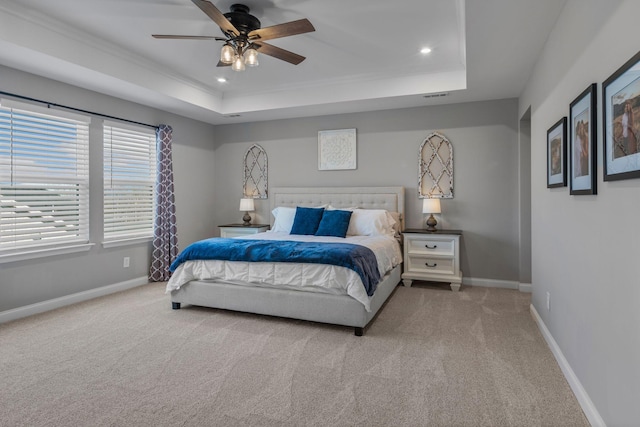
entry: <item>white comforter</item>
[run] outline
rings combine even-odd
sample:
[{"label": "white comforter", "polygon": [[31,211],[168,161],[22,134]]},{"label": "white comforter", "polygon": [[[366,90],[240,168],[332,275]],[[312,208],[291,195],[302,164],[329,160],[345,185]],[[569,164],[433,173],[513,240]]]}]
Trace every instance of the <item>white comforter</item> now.
[{"label": "white comforter", "polygon": [[[366,310],[370,312],[370,299],[358,274],[349,268],[324,264],[255,262],[200,260],[192,260],[181,264],[174,272],[167,285],[166,292],[170,292],[193,280],[217,280],[241,285],[273,287],[345,295],[349,295],[363,304]],[[306,241],[359,244],[370,249],[375,253],[381,277],[402,261],[402,256],[399,244],[393,236],[350,236],[345,238],[318,236],[296,235],[280,232],[268,232],[236,238],[244,239]]]}]

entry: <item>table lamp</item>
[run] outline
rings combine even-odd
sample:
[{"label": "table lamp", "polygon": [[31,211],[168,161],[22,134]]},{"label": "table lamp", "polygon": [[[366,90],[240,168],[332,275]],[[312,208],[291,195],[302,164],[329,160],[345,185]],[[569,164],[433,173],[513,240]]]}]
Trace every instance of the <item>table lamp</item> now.
[{"label": "table lamp", "polygon": [[254,199],[252,198],[242,198],[240,204],[239,210],[245,212],[244,216],[243,217],[243,226],[247,226],[251,225],[251,217],[248,213],[255,210],[254,203]]},{"label": "table lamp", "polygon": [[437,221],[433,215],[435,213],[441,213],[440,199],[436,198],[432,199],[426,197],[423,201],[423,213],[430,215],[426,222],[427,228],[425,228],[429,231],[436,231]]}]

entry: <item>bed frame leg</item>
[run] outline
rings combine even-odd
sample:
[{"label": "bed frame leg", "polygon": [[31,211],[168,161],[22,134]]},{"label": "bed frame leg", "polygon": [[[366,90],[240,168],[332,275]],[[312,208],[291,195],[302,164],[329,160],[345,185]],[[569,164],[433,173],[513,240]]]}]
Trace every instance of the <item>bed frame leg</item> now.
[{"label": "bed frame leg", "polygon": [[172,308],[173,310],[177,310],[181,308],[181,303],[179,302],[172,302]]},{"label": "bed frame leg", "polygon": [[360,327],[355,327],[354,331],[355,335],[356,336],[361,337],[359,336],[363,336],[364,330],[364,328]]}]

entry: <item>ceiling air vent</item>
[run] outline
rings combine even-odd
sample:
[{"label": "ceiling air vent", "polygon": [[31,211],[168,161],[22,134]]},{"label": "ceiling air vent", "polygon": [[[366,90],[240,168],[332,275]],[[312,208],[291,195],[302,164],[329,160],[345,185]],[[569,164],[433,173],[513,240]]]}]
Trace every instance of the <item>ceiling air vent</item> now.
[{"label": "ceiling air vent", "polygon": [[224,115],[225,118],[234,118],[241,117],[241,115],[239,114],[230,114],[228,115]]},{"label": "ceiling air vent", "polygon": [[435,98],[444,97],[449,95],[449,93],[445,92],[443,93],[438,93],[423,95],[424,98]]}]

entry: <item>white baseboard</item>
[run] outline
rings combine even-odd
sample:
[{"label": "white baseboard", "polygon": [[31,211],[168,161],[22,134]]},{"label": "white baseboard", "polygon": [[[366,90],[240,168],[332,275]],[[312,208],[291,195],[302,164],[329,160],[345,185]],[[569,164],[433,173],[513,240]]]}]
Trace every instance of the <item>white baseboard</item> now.
[{"label": "white baseboard", "polygon": [[532,293],[532,284],[530,283],[519,283],[518,290],[519,288],[520,292],[527,293]]},{"label": "white baseboard", "polygon": [[519,282],[493,279],[488,279],[467,277],[463,277],[462,283],[469,286],[488,287],[498,288],[515,289],[519,289]]},{"label": "white baseboard", "polygon": [[606,425],[593,403],[569,364],[555,340],[532,304],[530,304],[530,311],[550,349],[551,350],[582,409],[591,425],[595,427],[606,427]]},{"label": "white baseboard", "polygon": [[0,312],[0,323],[2,323],[63,307],[68,305],[125,290],[149,283],[149,278],[145,276],[134,279],[81,292],[49,300],[13,309]]}]

